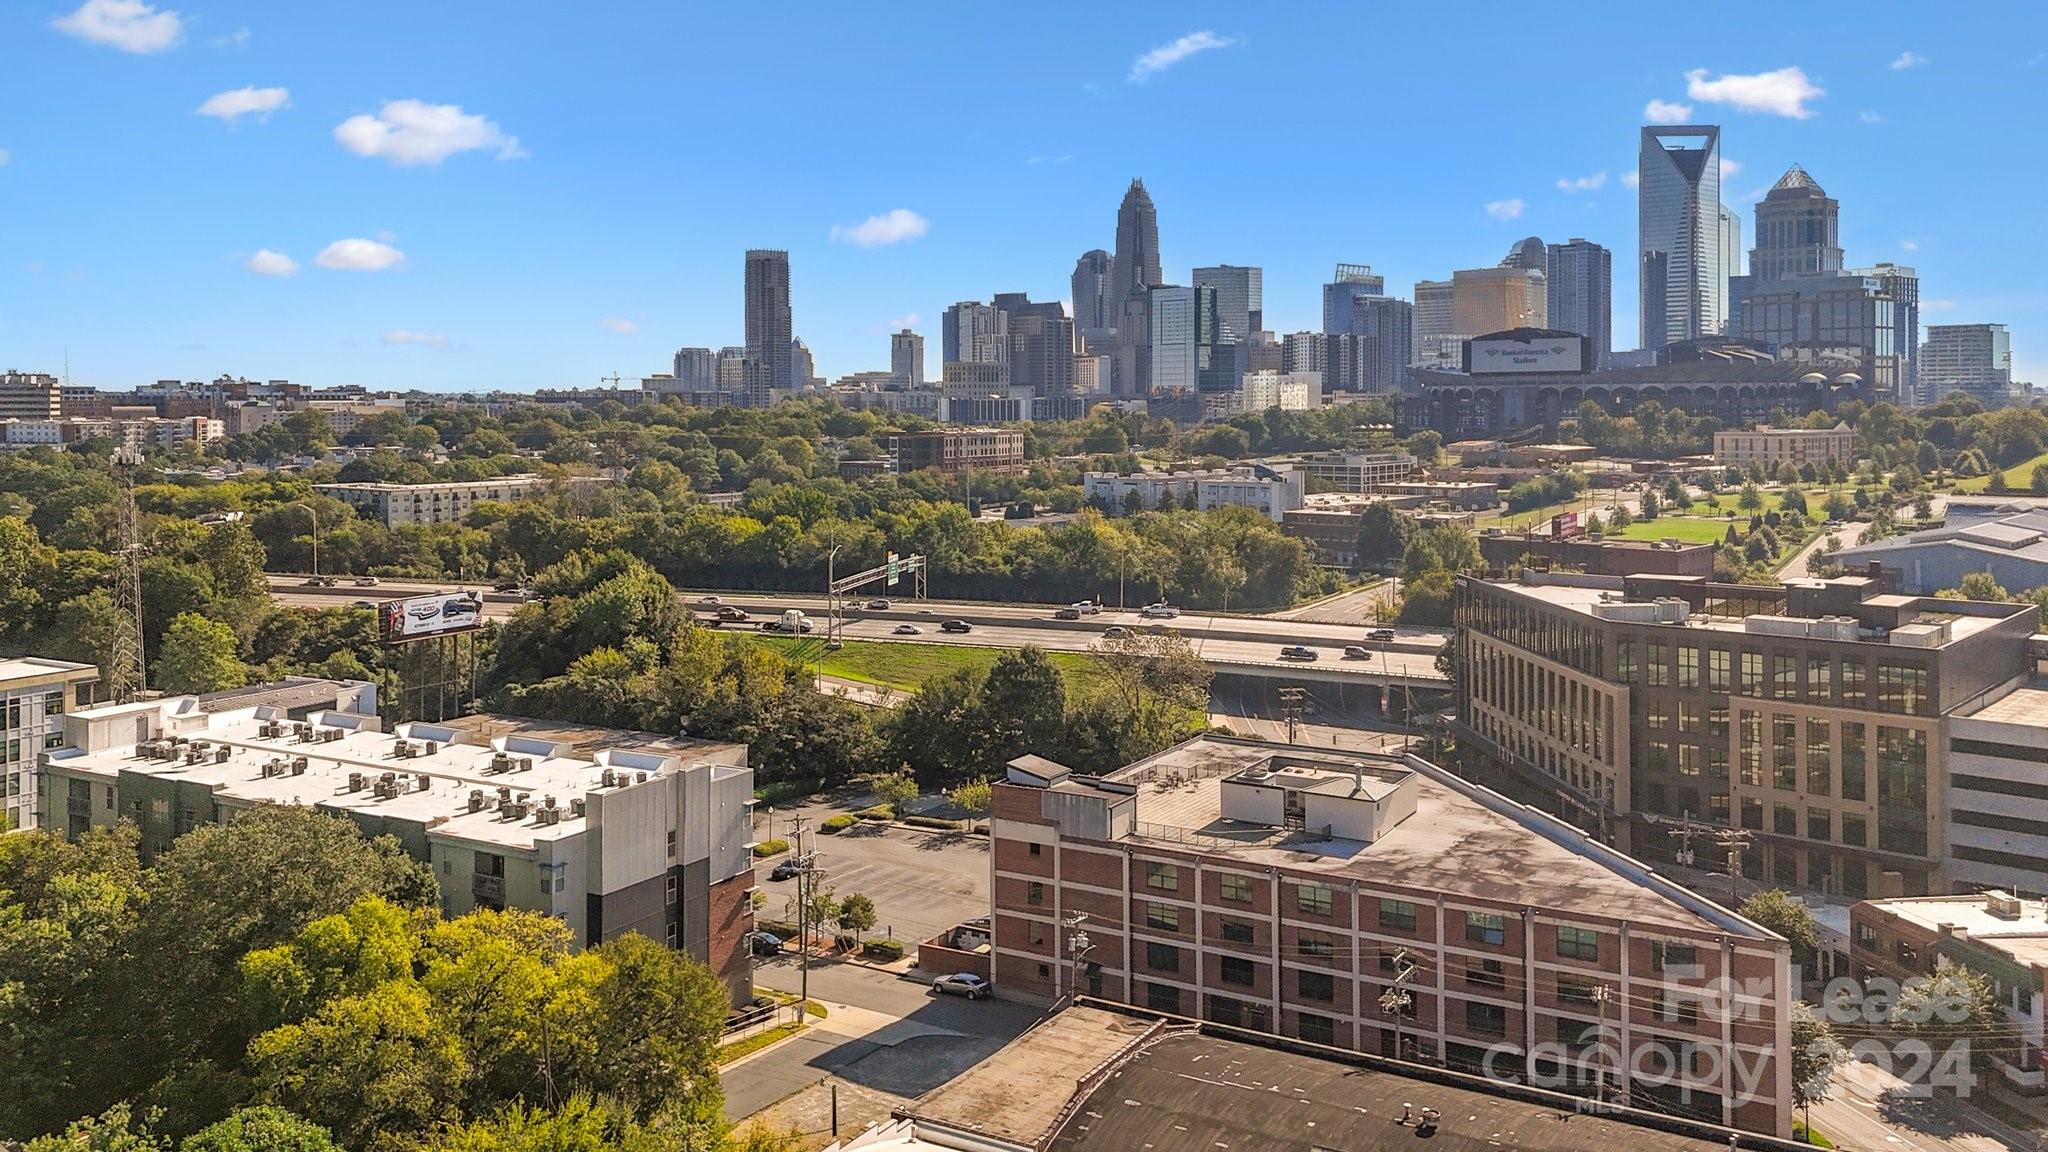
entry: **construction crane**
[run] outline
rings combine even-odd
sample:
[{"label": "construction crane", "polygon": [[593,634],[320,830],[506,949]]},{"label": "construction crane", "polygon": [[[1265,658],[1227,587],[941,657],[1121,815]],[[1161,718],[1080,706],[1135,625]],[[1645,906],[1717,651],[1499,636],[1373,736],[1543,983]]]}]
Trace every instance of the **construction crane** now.
[{"label": "construction crane", "polygon": [[134,447],[124,446],[114,453],[110,462],[120,491],[116,506],[116,541],[118,566],[115,575],[114,599],[118,618],[113,636],[106,678],[110,693],[117,702],[128,703],[146,687],[140,567],[143,550],[133,492],[135,475],[143,463],[142,453]]}]

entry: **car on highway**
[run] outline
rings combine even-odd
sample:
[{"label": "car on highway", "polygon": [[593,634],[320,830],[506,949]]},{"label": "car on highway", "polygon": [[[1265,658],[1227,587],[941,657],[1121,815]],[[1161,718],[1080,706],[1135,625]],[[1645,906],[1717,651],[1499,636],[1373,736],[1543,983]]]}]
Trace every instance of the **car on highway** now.
[{"label": "car on highway", "polygon": [[377,601],[366,599],[359,599],[354,602],[355,607],[363,609],[376,610],[379,606]]},{"label": "car on highway", "polygon": [[1380,628],[1368,632],[1366,637],[1367,641],[1382,643],[1395,641],[1396,637],[1395,630],[1387,628]]},{"label": "car on highway", "polygon": [[323,578],[317,577],[309,577],[302,581],[302,586],[311,587],[316,587],[323,586]]},{"label": "car on highway", "polygon": [[1101,611],[1101,606],[1093,601],[1080,601],[1068,606],[1081,615],[1098,615]]},{"label": "car on highway", "polygon": [[493,586],[493,590],[499,592],[510,592],[515,593],[523,591],[521,581],[507,579],[496,582]]},{"label": "car on highway", "polygon": [[747,612],[735,606],[726,605],[719,607],[716,613],[716,619],[723,622],[742,622],[750,619]]},{"label": "car on highway", "polygon": [[1302,645],[1290,645],[1280,648],[1280,658],[1285,660],[1306,661],[1312,662],[1319,659],[1319,653],[1316,649]]},{"label": "car on highway", "polygon": [[1164,602],[1158,602],[1141,608],[1141,616],[1150,619],[1170,619],[1177,618],[1180,614],[1180,610]]},{"label": "car on highway", "polygon": [[937,610],[930,608],[919,608],[917,615],[930,617],[938,615]]},{"label": "car on highway", "polygon": [[722,599],[717,595],[704,595],[698,599],[697,603],[704,606],[717,606],[722,604]]},{"label": "car on highway", "polygon": [[379,578],[369,575],[357,577],[354,581],[354,585],[358,587],[377,587],[380,583]]},{"label": "car on highway", "polygon": [[1120,625],[1113,625],[1104,629],[1102,636],[1106,639],[1118,639],[1128,637],[1130,633],[1129,629]]},{"label": "car on highway", "polygon": [[1366,648],[1359,645],[1346,645],[1343,650],[1343,658],[1348,659],[1369,659],[1372,653]]},{"label": "car on highway", "polygon": [[993,994],[993,986],[989,981],[974,973],[956,973],[939,977],[933,981],[932,989],[935,994],[961,995],[970,1000],[985,999]]},{"label": "car on highway", "polygon": [[894,635],[923,635],[923,629],[915,624],[906,622],[898,625],[891,631]]},{"label": "car on highway", "polygon": [[1083,615],[1078,608],[1070,606],[1057,609],[1052,616],[1057,620],[1079,620]]},{"label": "car on highway", "polygon": [[964,634],[972,631],[972,626],[968,621],[957,619],[950,619],[941,624],[941,631],[948,633]]},{"label": "car on highway", "polygon": [[760,626],[761,631],[772,632],[786,632],[792,634],[807,634],[813,631],[814,621],[796,610],[787,610],[778,618],[763,621]]},{"label": "car on highway", "polygon": [[750,944],[753,954],[757,956],[775,956],[783,951],[784,943],[782,938],[773,933],[765,931],[755,931],[751,936]]},{"label": "car on highway", "polygon": [[891,609],[892,603],[888,598],[874,598],[867,601],[866,606],[867,610],[881,611]]},{"label": "car on highway", "polygon": [[771,873],[770,879],[777,882],[792,878],[800,872],[800,868],[794,859],[784,859],[775,866]]}]

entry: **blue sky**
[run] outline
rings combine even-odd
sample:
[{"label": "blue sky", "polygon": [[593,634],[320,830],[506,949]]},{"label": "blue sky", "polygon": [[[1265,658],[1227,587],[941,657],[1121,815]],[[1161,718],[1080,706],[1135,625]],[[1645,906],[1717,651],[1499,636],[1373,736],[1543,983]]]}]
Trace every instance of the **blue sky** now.
[{"label": "blue sky", "polygon": [[742,250],[790,249],[796,325],[826,375],[887,367],[887,332],[914,315],[935,367],[944,306],[1006,290],[1063,299],[1075,256],[1112,243],[1114,209],[1130,177],[1143,176],[1158,206],[1167,277],[1210,262],[1263,265],[1267,326],[1282,332],[1317,326],[1320,285],[1337,261],[1371,263],[1401,296],[1418,280],[1497,261],[1516,238],[1585,236],[1616,250],[1616,343],[1634,343],[1635,139],[1652,100],[1692,107],[1692,120],[1723,125],[1729,198],[1745,210],[1795,160],[1843,202],[1842,237],[1850,263],[1904,262],[1920,269],[1926,322],[2007,322],[2020,375],[2048,386],[2048,286],[2040,194],[2048,162],[2036,116],[2048,88],[2048,15],[2024,4],[1972,6],[1968,19],[1931,19],[1925,5],[1715,4],[1644,12],[1635,5],[1296,4],[781,5],[460,3],[275,4],[224,0],[15,0],[0,12],[0,323],[0,367],[60,371],[104,388],[217,374],[433,389],[585,385],[664,369],[676,346],[740,343]]}]

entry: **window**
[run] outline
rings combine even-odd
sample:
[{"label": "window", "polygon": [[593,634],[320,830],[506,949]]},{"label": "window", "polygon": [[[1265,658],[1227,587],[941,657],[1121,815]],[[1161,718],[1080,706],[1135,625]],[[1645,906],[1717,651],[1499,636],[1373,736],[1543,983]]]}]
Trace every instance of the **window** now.
[{"label": "window", "polygon": [[1670,679],[1670,646],[1660,641],[1649,642],[1647,650],[1648,654],[1646,662],[1647,685],[1651,687],[1668,687]]},{"label": "window", "polygon": [[1797,762],[1798,724],[1795,718],[1775,715],[1771,721],[1773,786],[1780,791],[1796,791],[1798,782]]},{"label": "window", "polygon": [[1045,887],[1042,882],[1030,881],[1026,885],[1026,901],[1028,905],[1037,906],[1044,904],[1044,893]]},{"label": "window", "polygon": [[1867,826],[1865,817],[1859,814],[1843,813],[1841,819],[1841,841],[1844,845],[1858,847],[1867,847]]},{"label": "window", "polygon": [[1504,961],[1496,959],[1467,960],[1464,972],[1464,977],[1467,983],[1475,986],[1504,991],[1506,985]]},{"label": "window", "polygon": [[1394,973],[1398,971],[1405,954],[1405,950],[1398,948],[1385,948],[1378,951],[1377,964],[1380,971]]},{"label": "window", "polygon": [[1756,712],[1745,712],[1741,718],[1739,749],[1742,785],[1757,788],[1763,787],[1763,768],[1762,764],[1763,744],[1762,716]]},{"label": "window", "polygon": [[1220,876],[1220,895],[1222,900],[1240,903],[1248,903],[1252,900],[1251,881],[1247,876],[1226,873]]},{"label": "window", "polygon": [[1797,836],[1799,828],[1797,809],[1792,804],[1778,803],[1773,805],[1773,830],[1775,834],[1785,836]]},{"label": "window", "polygon": [[1878,847],[1882,850],[1924,857],[1928,849],[1927,737],[1923,730],[1881,726],[1877,728],[1878,794]]},{"label": "window", "polygon": [[1296,886],[1297,906],[1300,913],[1327,916],[1331,914],[1333,905],[1333,889],[1326,885],[1316,884],[1301,884]]},{"label": "window", "polygon": [[1045,945],[1047,937],[1046,926],[1042,923],[1030,920],[1027,924],[1027,942],[1035,947]]},{"label": "window", "polygon": [[1844,660],[1841,665],[1840,692],[1840,702],[1843,707],[1854,708],[1864,707],[1866,702],[1865,682],[1866,676],[1866,666],[1860,662]]},{"label": "window", "polygon": [[665,926],[665,944],[672,951],[676,949],[678,940],[678,929],[676,924],[670,923]]},{"label": "window", "polygon": [[1244,957],[1224,956],[1219,959],[1219,976],[1223,983],[1248,986],[1254,984],[1254,966],[1252,961]]},{"label": "window", "polygon": [[1696,703],[1682,701],[1677,704],[1678,729],[1679,733],[1696,734],[1701,730],[1701,709]]},{"label": "window", "polygon": [[1758,696],[1762,694],[1763,686],[1763,655],[1758,652],[1740,652],[1740,691],[1742,695]]},{"label": "window", "polygon": [[1726,705],[1710,706],[1708,713],[1707,733],[1710,737],[1725,739],[1729,732],[1729,709]]},{"label": "window", "polygon": [[1798,691],[1798,662],[1796,657],[1791,655],[1778,654],[1773,656],[1772,695],[1779,699],[1789,699],[1796,698]]},{"label": "window", "polygon": [[1329,972],[1297,971],[1297,994],[1304,999],[1331,1003],[1334,999],[1334,978]]},{"label": "window", "polygon": [[1744,796],[1741,801],[1741,827],[1759,831],[1763,830],[1763,811],[1761,798]]},{"label": "window", "polygon": [[1467,1034],[1500,1037],[1506,1034],[1506,1009],[1501,1005],[1468,1000],[1465,1004],[1465,1024]]},{"label": "window", "polygon": [[1671,751],[1672,745],[1666,740],[1647,740],[1645,744],[1646,750],[1645,763],[1647,768],[1654,772],[1665,772],[1670,770],[1672,760]]},{"label": "window", "polygon": [[1679,775],[1697,777],[1701,772],[1701,750],[1699,746],[1691,744],[1682,744],[1677,747],[1677,762]]},{"label": "window", "polygon": [[1634,684],[1638,677],[1638,666],[1636,642],[1632,640],[1621,640],[1618,645],[1617,670],[1617,679],[1624,684]]},{"label": "window", "polygon": [[1653,699],[1645,702],[1645,728],[1653,730],[1661,730],[1670,727],[1669,702]]},{"label": "window", "polygon": [[1859,949],[1873,951],[1881,951],[1881,939],[1879,935],[1870,925],[1860,923],[1856,925],[1855,940],[1855,946]]},{"label": "window", "polygon": [[1331,1017],[1309,1013],[1298,1013],[1297,1018],[1297,1037],[1305,1042],[1332,1046],[1335,1042],[1335,1022]]},{"label": "window", "polygon": [[1878,705],[1880,710],[1908,715],[1923,715],[1927,710],[1928,674],[1926,668],[1881,662],[1878,666]]},{"label": "window", "polygon": [[1301,932],[1297,938],[1298,951],[1304,956],[1325,959],[1334,957],[1335,943],[1331,936],[1315,932]]},{"label": "window", "polygon": [[1178,891],[1178,868],[1174,865],[1149,860],[1145,865],[1145,883],[1148,888],[1166,891]]},{"label": "window", "polygon": [[1180,949],[1174,945],[1151,942],[1146,944],[1146,965],[1150,970],[1166,972],[1179,972]]},{"label": "window", "polygon": [[1579,1004],[1593,1004],[1597,1002],[1596,990],[1598,986],[1590,981],[1573,977],[1559,976],[1557,980],[1557,996],[1560,1002]]},{"label": "window", "polygon": [[1727,693],[1730,685],[1730,651],[1712,648],[1708,653],[1709,661],[1709,690],[1718,693]]},{"label": "window", "polygon": [[1559,957],[1591,961],[1598,961],[1598,935],[1593,929],[1564,926],[1558,926],[1556,930],[1556,950]]},{"label": "window", "polygon": [[1379,904],[1379,926],[1383,929],[1405,931],[1413,931],[1416,926],[1416,906],[1413,902],[1383,898]]},{"label": "window", "polygon": [[1180,990],[1174,986],[1152,982],[1145,982],[1147,1007],[1155,1011],[1178,1014],[1181,1009],[1181,1001]]},{"label": "window", "polygon": [[1501,947],[1505,941],[1505,915],[1470,911],[1466,913],[1465,937],[1467,941]]},{"label": "window", "polygon": [[1824,656],[1809,656],[1807,663],[1807,688],[1808,698],[1818,703],[1827,703],[1832,695],[1831,676],[1832,660]]},{"label": "window", "polygon": [[1590,1021],[1560,1016],[1554,1018],[1554,1037],[1557,1042],[1568,1049],[1582,1048],[1597,1038],[1598,1026]]},{"label": "window", "polygon": [[666,879],[665,892],[665,903],[672,906],[678,902],[678,878],[671,876]]},{"label": "window", "polygon": [[1700,1006],[1697,999],[1679,994],[1671,990],[1666,990],[1662,994],[1658,1012],[1659,1019],[1691,1026],[1697,1024],[1700,1017]]},{"label": "window", "polygon": [[1042,851],[1043,845],[1036,843],[1030,843],[1028,846],[1028,855],[1035,857],[1042,855]]},{"label": "window", "polygon": [[1696,969],[1698,964],[1698,950],[1696,946],[1675,944],[1662,941],[1653,941],[1652,946],[1652,968],[1659,971],[1670,969]]},{"label": "window", "polygon": [[667,854],[668,858],[672,859],[676,858],[677,852],[677,833],[672,830],[667,833],[666,844]]},{"label": "window", "polygon": [[1826,720],[1808,719],[1806,723],[1806,793],[1823,797],[1832,795],[1832,743],[1829,724]]},{"label": "window", "polygon": [[1145,905],[1145,918],[1146,926],[1151,929],[1177,932],[1180,928],[1179,910],[1176,906],[1156,901],[1148,901]]},{"label": "window", "polygon": [[1697,646],[1681,645],[1677,648],[1678,656],[1678,687],[1685,689],[1695,689],[1699,687],[1700,673],[1700,650]]},{"label": "window", "polygon": [[1863,724],[1844,722],[1840,728],[1839,739],[1841,778],[1841,799],[1861,801],[1866,800],[1866,729]]},{"label": "window", "polygon": [[1252,922],[1232,917],[1225,917],[1220,920],[1221,935],[1224,941],[1249,945],[1255,943],[1255,931]]}]

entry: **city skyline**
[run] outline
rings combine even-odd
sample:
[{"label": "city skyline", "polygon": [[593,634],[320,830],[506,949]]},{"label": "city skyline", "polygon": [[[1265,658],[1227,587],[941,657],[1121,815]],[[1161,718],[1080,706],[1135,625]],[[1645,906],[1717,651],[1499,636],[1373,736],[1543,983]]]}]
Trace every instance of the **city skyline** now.
[{"label": "city skyline", "polygon": [[[2028,273],[2027,155],[2006,156],[2019,179],[1970,180],[1904,158],[1938,149],[1995,153],[1998,118],[1971,113],[2022,100],[2048,79],[2023,34],[2041,18],[2015,6],[1994,42],[1987,32],[1878,22],[1767,55],[1734,48],[1669,53],[1742,13],[1680,18],[1665,36],[1608,31],[1600,13],[1563,14],[1514,34],[1522,51],[1560,50],[1598,25],[1605,49],[1632,62],[1587,85],[1515,95],[1528,125],[1547,125],[1542,149],[1490,148],[1501,78],[1446,100],[1434,125],[1370,124],[1331,177],[1355,188],[1234,177],[1202,139],[1258,139],[1240,177],[1313,138],[1292,113],[1329,99],[1316,63],[1359,55],[1391,85],[1413,82],[1438,67],[1398,48],[1436,35],[1417,14],[1364,17],[1187,9],[1165,26],[1155,14],[1097,14],[1086,46],[1032,32],[988,80],[1029,86],[1071,122],[1147,124],[1124,135],[1034,129],[992,144],[963,112],[933,112],[922,85],[968,75],[941,50],[972,31],[904,12],[915,32],[901,45],[837,12],[786,35],[789,92],[728,124],[673,114],[746,71],[733,48],[761,30],[739,15],[641,11],[633,37],[549,13],[479,29],[442,13],[408,13],[403,43],[377,41],[375,5],[343,15],[171,3],[176,34],[161,43],[38,9],[0,18],[29,54],[1,86],[23,107],[55,88],[94,93],[0,130],[0,208],[23,225],[0,239],[12,275],[0,297],[0,344],[12,365],[105,386],[232,372],[396,388],[560,387],[664,371],[678,348],[741,345],[742,254],[752,247],[790,250],[794,326],[826,378],[888,367],[888,335],[906,326],[931,337],[944,306],[1009,290],[1067,300],[1076,256],[1113,247],[1116,197],[1141,178],[1158,208],[1162,280],[1190,284],[1193,267],[1229,264],[1263,268],[1265,327],[1279,333],[1315,329],[1330,265],[1366,261],[1397,288],[1492,264],[1517,237],[1583,238],[1625,255],[1612,287],[1618,348],[1636,332],[1634,146],[1640,127],[1675,118],[1722,128],[1724,202],[1741,217],[1793,163],[1813,173],[1845,206],[1840,244],[1855,267],[1891,261],[1919,269],[1926,323],[2005,323],[2013,334],[2015,378],[2042,378],[2034,339],[2048,312]],[[835,112],[813,123],[793,110],[817,86],[804,67],[858,53],[919,63],[921,82],[834,93]],[[784,181],[729,158],[738,141],[772,126],[788,132]],[[657,85],[641,72],[676,37],[701,47],[706,68]],[[1472,146],[1394,179],[1381,162],[1449,133]],[[969,154],[896,138],[906,121],[980,142]]]}]

